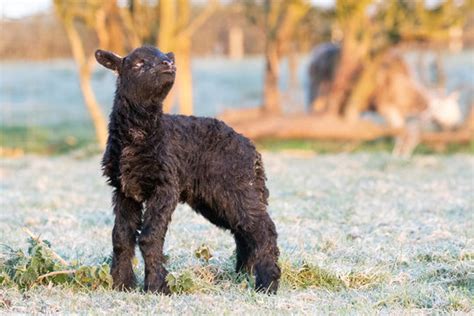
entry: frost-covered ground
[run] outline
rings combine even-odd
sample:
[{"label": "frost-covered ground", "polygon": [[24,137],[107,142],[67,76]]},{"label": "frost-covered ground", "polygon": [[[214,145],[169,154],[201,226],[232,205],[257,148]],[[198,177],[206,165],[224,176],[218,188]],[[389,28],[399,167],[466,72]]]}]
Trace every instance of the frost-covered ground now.
[{"label": "frost-covered ground", "polygon": [[[277,296],[258,294],[240,284],[224,280],[206,291],[193,294],[164,296],[136,293],[122,293],[104,290],[89,292],[57,287],[38,287],[25,293],[14,289],[0,288],[0,312],[42,313],[126,313],[138,312],[186,314],[201,313],[275,314],[306,313],[357,313],[424,311],[473,311],[474,300],[474,157],[467,155],[441,156],[418,156],[409,161],[396,160],[385,154],[296,155],[267,152],[264,156],[271,195],[270,211],[278,229],[282,260],[297,265],[305,261],[334,273],[350,284],[354,276],[353,285],[342,289],[317,288],[292,289],[283,284]],[[81,159],[70,155],[51,158],[27,157],[13,160],[2,159],[0,169],[0,242],[15,247],[25,247],[27,235],[20,228],[26,226],[52,243],[52,247],[67,260],[78,259],[87,265],[97,263],[111,252],[110,236],[113,223],[110,201],[110,191],[100,174],[98,157]],[[180,206],[175,212],[167,240],[166,251],[169,256],[169,270],[178,272],[191,266],[204,265],[192,253],[202,244],[208,245],[214,254],[211,263],[228,267],[232,265],[233,241],[230,235],[214,227],[185,206]]]}]

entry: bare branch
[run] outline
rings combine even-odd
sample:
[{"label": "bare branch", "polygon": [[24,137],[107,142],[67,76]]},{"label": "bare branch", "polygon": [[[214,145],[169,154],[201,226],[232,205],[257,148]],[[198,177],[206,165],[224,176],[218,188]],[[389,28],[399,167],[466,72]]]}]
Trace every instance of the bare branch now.
[{"label": "bare branch", "polygon": [[76,273],[77,270],[71,269],[73,270],[68,270],[56,271],[50,272],[40,276],[36,279],[36,282],[39,282],[45,278],[57,275],[68,274],[72,274]]},{"label": "bare branch", "polygon": [[180,32],[179,31],[179,35],[184,36],[191,36],[196,32],[194,31],[198,30],[217,9],[218,7],[218,3],[214,0],[209,0],[209,3],[201,14],[199,15],[194,19],[192,21],[189,25]]}]

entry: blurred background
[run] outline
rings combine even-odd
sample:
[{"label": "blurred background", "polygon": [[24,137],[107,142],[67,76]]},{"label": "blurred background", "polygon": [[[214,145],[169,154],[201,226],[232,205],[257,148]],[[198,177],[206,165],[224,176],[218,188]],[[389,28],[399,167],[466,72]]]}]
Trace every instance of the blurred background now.
[{"label": "blurred background", "polygon": [[0,28],[0,156],[21,156],[27,153],[55,154],[79,150],[96,153],[103,148],[106,138],[107,115],[113,102],[115,74],[97,66],[92,52],[99,47],[124,55],[142,44],[154,45],[164,52],[173,51],[177,59],[178,74],[175,85],[165,104],[165,112],[219,117],[266,148],[306,149],[320,152],[383,149],[400,156],[409,156],[414,152],[459,150],[473,152],[474,98],[474,0],[292,0],[270,1],[194,0],[2,0]]}]

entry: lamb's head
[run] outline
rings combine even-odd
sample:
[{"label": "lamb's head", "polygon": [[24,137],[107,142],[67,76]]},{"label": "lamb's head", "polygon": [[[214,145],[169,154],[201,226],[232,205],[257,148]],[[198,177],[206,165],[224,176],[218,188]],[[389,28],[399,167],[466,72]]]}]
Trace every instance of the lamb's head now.
[{"label": "lamb's head", "polygon": [[134,50],[128,55],[123,58],[111,52],[102,50],[97,50],[95,54],[96,60],[105,67],[112,70],[118,74],[117,85],[118,93],[125,97],[133,103],[144,104],[162,102],[167,95],[173,84],[175,79],[176,70],[174,53],[163,53],[157,49],[151,46],[144,46]]}]

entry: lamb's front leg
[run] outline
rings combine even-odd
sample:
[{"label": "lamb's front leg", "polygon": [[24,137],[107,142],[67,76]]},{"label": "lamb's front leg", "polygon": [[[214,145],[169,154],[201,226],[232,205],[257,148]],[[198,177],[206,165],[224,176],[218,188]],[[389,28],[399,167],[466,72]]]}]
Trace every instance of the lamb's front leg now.
[{"label": "lamb's front leg", "polygon": [[168,188],[157,189],[146,203],[146,211],[144,216],[142,232],[139,237],[138,241],[145,263],[145,274],[144,291],[169,293],[169,289],[166,282],[167,271],[164,266],[165,260],[163,252],[163,248],[165,237],[172,214],[178,203],[178,194]]},{"label": "lamb's front leg", "polygon": [[135,285],[135,277],[133,272],[132,261],[135,252],[136,238],[137,231],[140,227],[141,222],[142,204],[132,199],[126,197],[120,190],[116,189],[113,198],[115,218],[115,223],[112,234],[113,248],[113,256],[111,272],[114,288],[119,289],[132,289]]}]

